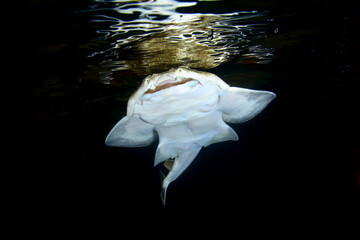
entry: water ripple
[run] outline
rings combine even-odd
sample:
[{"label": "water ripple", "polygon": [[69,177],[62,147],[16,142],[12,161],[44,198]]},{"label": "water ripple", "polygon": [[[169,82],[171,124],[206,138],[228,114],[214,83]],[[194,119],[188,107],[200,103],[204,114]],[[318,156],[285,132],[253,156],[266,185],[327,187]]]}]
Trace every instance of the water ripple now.
[{"label": "water ripple", "polygon": [[146,75],[165,70],[172,67],[181,66],[187,66],[199,69],[210,69],[226,62],[239,55],[246,49],[246,57],[259,60],[259,63],[267,63],[271,54],[271,49],[262,48],[260,44],[252,46],[253,40],[265,37],[271,25],[271,20],[266,12],[252,11],[245,11],[227,12],[215,14],[209,13],[190,13],[198,2],[180,2],[173,0],[130,1],[126,0],[102,1],[96,0],[85,13],[91,16],[91,24],[105,24],[103,28],[97,30],[99,37],[88,44],[92,50],[89,54],[89,58],[95,59],[83,78],[90,78],[95,77],[106,83],[116,80],[123,79],[127,76]]}]

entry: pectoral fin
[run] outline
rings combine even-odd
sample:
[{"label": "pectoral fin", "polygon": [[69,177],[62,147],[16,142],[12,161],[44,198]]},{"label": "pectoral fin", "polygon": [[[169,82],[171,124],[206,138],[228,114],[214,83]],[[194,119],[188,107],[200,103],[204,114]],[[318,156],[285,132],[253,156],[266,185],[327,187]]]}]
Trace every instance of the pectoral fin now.
[{"label": "pectoral fin", "polygon": [[262,111],[276,96],[274,93],[266,91],[260,91],[245,89],[244,88],[230,87],[231,88],[222,89],[219,94],[220,96],[219,108],[223,113],[223,117],[224,121],[231,123],[241,123],[249,120],[254,117]]},{"label": "pectoral fin", "polygon": [[107,146],[122,147],[139,147],[146,146],[152,143],[155,137],[153,125],[143,122],[139,117],[135,115],[130,117],[126,116],[123,118],[115,125],[106,138],[105,143]]}]

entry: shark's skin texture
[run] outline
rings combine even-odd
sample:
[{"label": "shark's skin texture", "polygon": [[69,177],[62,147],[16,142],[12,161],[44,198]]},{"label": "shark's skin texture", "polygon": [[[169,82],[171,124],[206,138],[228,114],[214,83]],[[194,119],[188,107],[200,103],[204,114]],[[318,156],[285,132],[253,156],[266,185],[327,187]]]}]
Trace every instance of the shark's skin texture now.
[{"label": "shark's skin texture", "polygon": [[180,176],[192,162],[202,148],[214,143],[231,140],[238,140],[237,133],[225,123],[240,123],[250,120],[263,110],[276,96],[273,92],[251,90],[243,88],[231,87],[214,74],[181,67],[163,73],[151,75],[145,78],[137,91],[130,97],[127,107],[127,115],[118,122],[109,133],[105,141],[105,145],[117,147],[143,147],[151,144],[158,135],[159,143],[156,151],[154,165],[173,159],[173,165],[169,168],[169,172],[162,182],[162,198],[165,205],[166,193],[169,184]]}]

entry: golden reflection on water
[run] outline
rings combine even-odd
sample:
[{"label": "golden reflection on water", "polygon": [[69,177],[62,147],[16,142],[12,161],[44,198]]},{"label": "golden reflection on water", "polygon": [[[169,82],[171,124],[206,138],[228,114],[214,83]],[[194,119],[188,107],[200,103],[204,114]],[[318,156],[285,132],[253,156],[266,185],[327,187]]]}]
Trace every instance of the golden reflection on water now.
[{"label": "golden reflection on water", "polygon": [[139,53],[143,53],[140,59],[136,60],[128,61],[130,66],[134,64],[139,68],[149,68],[150,73],[152,68],[157,68],[159,65],[166,68],[172,66],[185,65],[194,68],[198,68],[207,69],[215,67],[227,60],[232,51],[236,51],[236,47],[230,44],[237,44],[239,40],[235,39],[232,40],[223,38],[219,35],[225,30],[221,29],[216,30],[212,29],[210,24],[221,19],[221,16],[196,16],[197,18],[182,22],[175,22],[161,32],[153,34],[149,37],[144,39],[133,46],[133,51]]},{"label": "golden reflection on water", "polygon": [[[107,42],[110,46],[104,50],[91,52],[90,57],[99,59],[99,64],[90,66],[84,78],[95,77],[100,79],[105,83],[134,76],[146,75],[167,70],[172,67],[183,66],[188,66],[192,68],[206,70],[216,67],[228,61],[238,55],[245,49],[252,60],[256,59],[257,54],[263,59],[266,55],[271,54],[271,50],[264,48],[259,45],[249,48],[249,44],[255,39],[266,36],[265,28],[272,20],[266,18],[266,14],[255,11],[246,11],[220,14],[198,13],[185,13],[177,12],[179,8],[189,8],[195,6],[197,2],[179,2],[172,0],[142,1],[113,1],[116,5],[111,8],[96,7],[94,22],[112,22],[110,28],[97,30],[105,37],[98,42],[100,43]],[[114,14],[108,14],[110,9]],[[256,50],[251,53],[249,49]]]}]

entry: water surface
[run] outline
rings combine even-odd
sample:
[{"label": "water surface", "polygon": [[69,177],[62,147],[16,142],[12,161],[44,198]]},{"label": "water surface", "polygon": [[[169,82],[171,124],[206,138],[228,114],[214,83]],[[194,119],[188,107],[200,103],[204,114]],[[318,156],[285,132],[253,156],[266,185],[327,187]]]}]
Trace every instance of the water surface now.
[{"label": "water surface", "polygon": [[[147,75],[157,72],[161,72],[173,67],[182,66],[205,70],[214,68],[237,57],[242,53],[243,57],[248,57],[247,61],[252,61],[260,63],[264,63],[272,56],[271,49],[264,48],[255,41],[277,31],[276,27],[272,25],[273,20],[266,11],[259,11],[255,9],[251,11],[241,11],[240,7],[232,9],[224,8],[220,1],[210,2],[182,2],[167,0],[159,1],[114,1],[110,2],[102,1],[96,1],[89,10],[80,13],[89,16],[91,24],[103,24],[103,29],[97,29],[98,38],[81,47],[93,48],[88,57],[93,58],[94,64],[83,78],[91,79],[95,76],[105,83],[139,75]],[[214,8],[219,13],[213,13]]]}]

